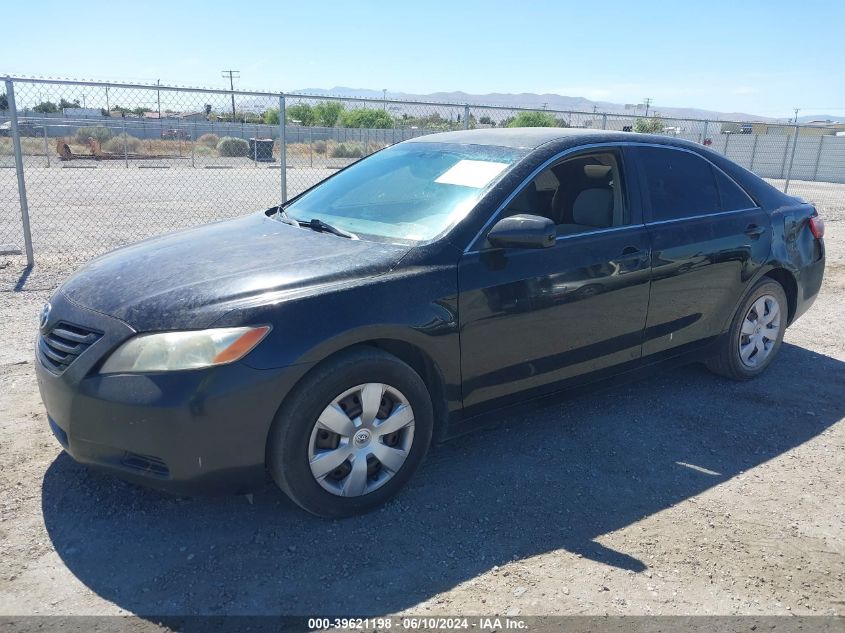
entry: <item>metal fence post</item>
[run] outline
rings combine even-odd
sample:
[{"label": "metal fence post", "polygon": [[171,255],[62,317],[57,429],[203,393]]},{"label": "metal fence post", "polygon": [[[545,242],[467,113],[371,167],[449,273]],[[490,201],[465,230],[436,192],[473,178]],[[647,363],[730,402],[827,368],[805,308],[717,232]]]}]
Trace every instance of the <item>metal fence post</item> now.
[{"label": "metal fence post", "polygon": [[796,119],[795,131],[793,139],[792,149],[789,164],[789,166],[784,186],[784,193],[787,193],[790,182],[796,149],[799,135],[800,127]]},{"label": "metal fence post", "polygon": [[704,126],[702,134],[702,138],[701,143],[704,144],[707,139],[708,126],[708,122],[706,119],[704,122]]},{"label": "metal fence post", "polygon": [[48,126],[45,124],[43,127],[43,132],[44,144],[46,160],[46,165],[48,168],[51,166],[51,162],[50,158],[48,140]]},{"label": "metal fence post", "polygon": [[11,131],[13,143],[18,187],[23,234],[27,261],[27,267],[34,266],[34,259],[30,226],[28,201],[26,191],[24,169],[14,90],[13,81],[7,77],[5,81],[8,106],[11,117]]},{"label": "metal fence post", "polygon": [[464,129],[469,129],[469,124],[470,108],[469,104],[465,104],[464,107]]},{"label": "metal fence post", "polygon": [[815,181],[817,180],[818,170],[819,170],[820,160],[823,150],[825,135],[821,135],[820,138],[819,148],[817,153],[815,165],[812,180]]},{"label": "metal fence post", "polygon": [[280,204],[284,204],[287,200],[286,167],[286,125],[285,102],[285,94],[279,95],[279,131],[280,153],[280,193],[281,199]]},{"label": "metal fence post", "polygon": [[123,138],[124,154],[125,168],[129,169],[128,156],[128,138],[126,130],[125,116],[122,120],[122,132]]},{"label": "metal fence post", "polygon": [[605,113],[603,113],[602,118],[602,130],[606,130],[607,128],[607,114]]},{"label": "metal fence post", "polygon": [[759,138],[760,134],[755,134],[754,139],[750,161],[749,170],[753,172],[754,170],[754,164],[756,155],[756,151]]}]

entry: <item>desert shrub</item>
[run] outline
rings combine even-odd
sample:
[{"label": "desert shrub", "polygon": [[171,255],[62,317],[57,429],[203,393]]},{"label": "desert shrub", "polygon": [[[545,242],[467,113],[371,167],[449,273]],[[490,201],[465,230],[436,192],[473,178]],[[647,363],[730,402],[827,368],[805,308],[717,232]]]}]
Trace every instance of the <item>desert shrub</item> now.
[{"label": "desert shrub", "polygon": [[249,145],[247,141],[243,139],[232,137],[223,137],[218,143],[216,148],[220,156],[229,157],[241,157],[248,156],[249,152]]},{"label": "desert shrub", "polygon": [[342,158],[362,158],[365,154],[365,149],[362,144],[353,142],[341,142],[331,148],[330,155],[331,157]]},{"label": "desert shrub", "polygon": [[326,155],[328,147],[326,140],[318,140],[314,142],[313,147],[314,152],[321,155]]},{"label": "desert shrub", "polygon": [[637,118],[634,125],[634,131],[641,133],[659,133],[663,131],[665,125],[662,119],[658,117],[650,117],[646,118]]},{"label": "desert shrub", "polygon": [[507,127],[513,128],[516,127],[556,127],[559,125],[553,115],[543,112],[537,112],[523,111],[518,114],[511,120],[507,123]]},{"label": "desert shrub", "polygon": [[197,144],[210,148],[216,148],[220,140],[219,136],[215,134],[211,133],[207,133],[200,136],[197,140]]},{"label": "desert shrub", "polygon": [[130,153],[139,153],[143,151],[143,141],[133,136],[122,133],[107,140],[102,145],[102,149],[107,152],[124,153],[124,138],[126,143],[126,151]]},{"label": "desert shrub", "polygon": [[195,155],[200,156],[217,156],[216,148],[207,146],[206,145],[196,144],[194,147],[194,151]]},{"label": "desert shrub", "polygon": [[92,127],[82,127],[78,128],[74,137],[75,142],[82,145],[87,145],[89,137],[97,140],[102,145],[112,137],[112,133],[110,129],[104,126],[96,126]]}]

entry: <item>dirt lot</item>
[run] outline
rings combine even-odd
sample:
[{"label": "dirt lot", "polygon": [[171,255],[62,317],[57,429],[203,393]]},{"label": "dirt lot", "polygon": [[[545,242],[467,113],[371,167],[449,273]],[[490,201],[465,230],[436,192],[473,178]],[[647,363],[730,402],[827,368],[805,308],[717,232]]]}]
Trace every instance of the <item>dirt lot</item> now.
[{"label": "dirt lot", "polygon": [[331,523],[305,515],[270,485],[252,497],[178,499],[135,487],[78,466],[62,452],[48,430],[32,371],[32,345],[38,313],[61,269],[38,269],[23,281],[15,261],[0,272],[6,281],[0,302],[0,614],[168,614],[317,613],[620,614],[842,614],[845,597],[845,330],[845,207],[826,208],[828,257],[827,281],[814,308],[788,331],[780,357],[766,375],[748,384],[728,383],[695,366],[584,396],[500,414],[497,427],[435,448],[410,487],[386,508],[368,516]]}]

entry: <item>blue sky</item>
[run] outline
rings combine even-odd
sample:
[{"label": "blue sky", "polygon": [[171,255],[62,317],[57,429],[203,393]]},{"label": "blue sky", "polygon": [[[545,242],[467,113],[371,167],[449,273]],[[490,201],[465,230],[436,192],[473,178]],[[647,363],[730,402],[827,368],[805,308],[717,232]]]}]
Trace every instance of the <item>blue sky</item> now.
[{"label": "blue sky", "polygon": [[802,115],[823,112],[845,118],[845,3],[833,1],[773,2],[746,1],[602,2],[465,1],[439,2],[357,0],[353,2],[158,2],[76,2],[41,0],[36,3],[7,3],[3,10],[4,23],[18,27],[4,29],[0,72],[62,77],[153,81],[224,88],[220,69],[240,69],[239,87],[278,90],[342,86],[417,93],[460,90],[473,93],[506,92],[549,92],[627,104],[651,97],[656,106],[681,106],[786,117],[798,106]]}]

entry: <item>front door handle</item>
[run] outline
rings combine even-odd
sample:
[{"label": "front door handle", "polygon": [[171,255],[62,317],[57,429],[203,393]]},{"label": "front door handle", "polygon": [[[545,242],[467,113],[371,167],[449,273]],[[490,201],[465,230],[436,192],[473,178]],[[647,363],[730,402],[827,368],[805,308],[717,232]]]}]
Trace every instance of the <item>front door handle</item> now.
[{"label": "front door handle", "polygon": [[750,224],[745,230],[745,234],[755,239],[760,237],[765,231],[765,227],[759,226],[755,224]]},{"label": "front door handle", "polygon": [[622,251],[622,256],[630,256],[640,254],[642,254],[642,251],[636,247],[632,246],[626,246]]}]

